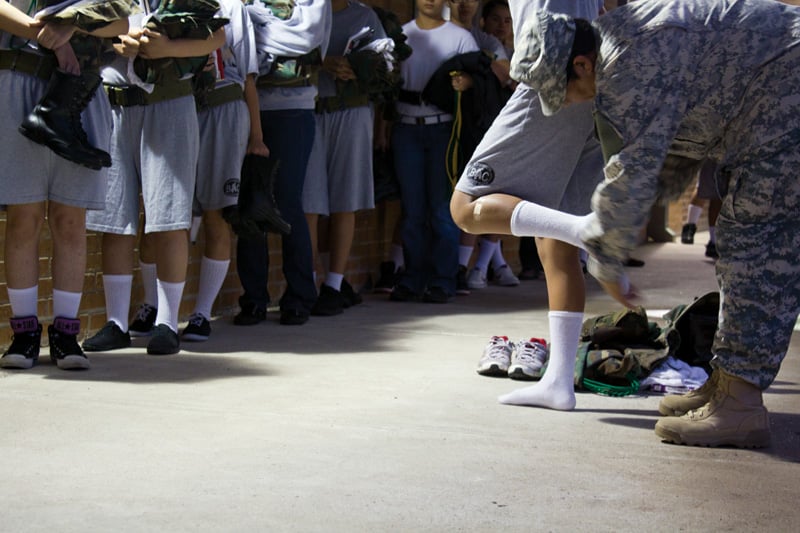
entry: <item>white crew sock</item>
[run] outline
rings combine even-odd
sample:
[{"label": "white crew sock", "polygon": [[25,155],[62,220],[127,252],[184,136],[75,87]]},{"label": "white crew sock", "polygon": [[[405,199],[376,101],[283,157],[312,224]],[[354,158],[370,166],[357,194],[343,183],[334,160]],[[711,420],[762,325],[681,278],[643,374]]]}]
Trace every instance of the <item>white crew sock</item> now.
[{"label": "white crew sock", "polygon": [[485,273],[492,258],[497,248],[499,248],[499,242],[494,242],[483,238],[480,240],[478,258],[477,256],[474,267]]},{"label": "white crew sock", "polygon": [[717,244],[716,243],[716,237],[715,226],[710,226],[709,229],[709,236],[710,242]]},{"label": "white crew sock", "polygon": [[458,254],[459,260],[459,266],[468,266],[472,255],[473,254],[474,246],[459,245],[459,250]]},{"label": "white crew sock", "polygon": [[77,318],[79,312],[82,293],[80,292],[70,292],[53,289],[53,317],[61,317],[71,319]]},{"label": "white crew sock", "polygon": [[157,280],[158,301],[155,325],[164,324],[177,333],[178,329],[178,323],[179,309],[185,282],[180,282],[174,283]]},{"label": "white crew sock", "polygon": [[103,282],[105,297],[107,319],[116,323],[121,329],[124,332],[128,331],[128,321],[130,309],[130,303],[133,275],[103,275]]},{"label": "white crew sock", "polygon": [[558,311],[549,311],[549,321],[551,340],[549,358],[545,374],[539,382],[531,386],[518,389],[498,398],[499,402],[504,404],[533,406],[544,407],[559,410],[571,410],[575,407],[574,378],[574,370],[576,355],[584,314],[580,312]]},{"label": "white crew sock", "polygon": [[390,260],[394,262],[395,267],[396,271],[405,267],[404,258],[404,254],[402,245],[393,244],[392,243],[390,253]]},{"label": "white crew sock", "polygon": [[157,288],[157,265],[154,263],[144,263],[140,261],[139,263],[140,267],[144,293],[144,303],[157,308],[158,297]]},{"label": "white crew sock", "polygon": [[579,236],[581,229],[587,225],[591,219],[597,217],[593,213],[583,216],[571,215],[527,201],[521,201],[515,208],[512,214],[510,227],[513,235],[518,236],[530,236],[555,239],[572,245],[579,248],[583,248],[583,244]]},{"label": "white crew sock", "polygon": [[7,288],[8,295],[13,317],[20,317],[38,316],[38,285],[23,289],[17,289]]},{"label": "white crew sock", "polygon": [[330,272],[326,275],[326,277],[324,284],[340,292],[343,279],[344,279],[344,275],[340,273]]},{"label": "white crew sock", "polygon": [[702,207],[690,204],[687,211],[687,224],[694,224],[696,225],[702,213],[703,209]]},{"label": "white crew sock", "polygon": [[216,260],[203,256],[201,262],[198,294],[196,299],[194,312],[201,315],[207,319],[211,319],[211,312],[213,304],[227,276],[230,260]]}]

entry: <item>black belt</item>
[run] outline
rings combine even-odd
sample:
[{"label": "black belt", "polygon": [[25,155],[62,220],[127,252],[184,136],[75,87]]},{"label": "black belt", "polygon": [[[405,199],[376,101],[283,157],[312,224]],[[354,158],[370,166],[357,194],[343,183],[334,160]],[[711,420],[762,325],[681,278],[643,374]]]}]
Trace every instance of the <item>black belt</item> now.
[{"label": "black belt", "polygon": [[11,70],[20,72],[34,76],[45,80],[49,80],[53,72],[57,67],[57,63],[56,58],[52,55],[44,55],[22,50],[0,50],[0,70]]},{"label": "black belt", "polygon": [[200,109],[205,109],[222,105],[231,102],[244,99],[244,93],[241,86],[237,83],[233,83],[216,89],[212,89],[204,95],[204,103],[200,106]]},{"label": "black belt", "polygon": [[370,100],[368,95],[356,95],[358,96],[342,97],[336,96],[319,98],[316,103],[315,109],[316,113],[328,113],[340,111],[346,109],[366,106],[369,105]]},{"label": "black belt", "polygon": [[176,81],[164,86],[160,85],[156,85],[152,93],[148,93],[143,89],[137,86],[126,86],[104,85],[105,89],[108,94],[110,104],[126,107],[144,105],[148,105],[160,102],[174,99],[193,94],[192,84],[190,79]]},{"label": "black belt", "polygon": [[409,91],[401,89],[398,98],[399,101],[403,103],[420,106],[423,106],[427,104],[424,100],[421,92],[413,91]]}]

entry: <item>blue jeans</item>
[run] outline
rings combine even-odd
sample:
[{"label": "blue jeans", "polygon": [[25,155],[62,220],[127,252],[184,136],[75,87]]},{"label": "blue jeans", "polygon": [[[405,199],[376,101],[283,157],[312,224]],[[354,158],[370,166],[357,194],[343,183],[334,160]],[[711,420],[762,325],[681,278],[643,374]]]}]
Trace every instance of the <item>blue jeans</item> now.
[{"label": "blue jeans", "polygon": [[419,294],[427,287],[440,287],[449,295],[454,295],[458,265],[459,230],[451,216],[449,206],[452,191],[447,177],[445,164],[447,147],[453,123],[422,125],[395,124],[392,136],[396,172],[400,186],[403,215],[401,231],[405,254],[405,271],[398,283]]},{"label": "blue jeans", "polygon": [[[271,157],[280,160],[274,186],[274,195],[283,219],[291,224],[291,234],[282,238],[283,273],[288,286],[280,301],[280,310],[293,310],[308,314],[318,298],[313,277],[313,258],[310,236],[302,204],[302,195],[307,165],[315,133],[315,120],[312,110],[297,109],[293,110],[261,111],[261,120],[264,142],[270,150]],[[269,264],[269,255],[266,236],[254,239],[239,239],[237,245],[237,270],[244,292],[240,300],[241,304],[251,304],[265,309],[271,300],[267,288]]]}]

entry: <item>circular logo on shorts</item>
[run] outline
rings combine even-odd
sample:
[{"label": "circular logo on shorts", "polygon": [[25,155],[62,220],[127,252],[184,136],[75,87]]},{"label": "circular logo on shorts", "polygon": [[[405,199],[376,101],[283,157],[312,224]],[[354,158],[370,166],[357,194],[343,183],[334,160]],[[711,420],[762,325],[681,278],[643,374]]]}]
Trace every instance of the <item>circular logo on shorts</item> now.
[{"label": "circular logo on shorts", "polygon": [[230,179],[225,182],[223,187],[223,191],[224,195],[229,196],[238,196],[240,187],[240,180],[236,179]]},{"label": "circular logo on shorts", "polygon": [[471,183],[476,186],[487,185],[493,182],[494,178],[494,171],[487,163],[480,162],[470,164],[467,172],[467,176]]}]

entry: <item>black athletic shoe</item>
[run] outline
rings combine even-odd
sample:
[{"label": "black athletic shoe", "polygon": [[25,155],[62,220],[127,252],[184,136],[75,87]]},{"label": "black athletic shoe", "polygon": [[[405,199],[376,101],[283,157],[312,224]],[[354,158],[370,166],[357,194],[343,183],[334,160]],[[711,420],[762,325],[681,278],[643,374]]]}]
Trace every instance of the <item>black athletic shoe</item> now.
[{"label": "black athletic shoe", "polygon": [[322,284],[320,292],[316,302],[310,313],[315,316],[334,316],[342,313],[344,308],[344,301],[342,293],[327,285]]},{"label": "black athletic shoe", "polygon": [[151,338],[148,343],[146,352],[150,355],[170,355],[180,352],[180,340],[177,333],[168,326],[164,324],[159,324],[154,326]]},{"label": "black athletic shoe", "polygon": [[343,301],[343,307],[348,308],[362,303],[363,299],[361,295],[353,289],[353,288],[347,281],[343,279],[341,284],[340,291],[342,295]]},{"label": "black athletic shoe", "polygon": [[456,280],[456,295],[470,295],[470,290],[467,279],[468,270],[466,266],[462,265],[459,265]]},{"label": "black athletic shoe", "polygon": [[77,337],[80,327],[80,320],[57,317],[52,325],[48,327],[48,332],[50,352],[50,358],[60,369],[71,370],[90,369],[90,363],[88,359],[77,342]]},{"label": "black athletic shoe", "polygon": [[380,276],[374,287],[373,292],[380,293],[390,293],[395,285],[396,277],[396,269],[394,261],[385,261],[380,264]]},{"label": "black athletic shoe", "polygon": [[30,369],[35,365],[38,359],[40,349],[42,328],[35,316],[11,318],[10,322],[13,333],[12,343],[0,359],[0,368],[15,369]]},{"label": "black athletic shoe", "polygon": [[697,228],[696,224],[688,223],[682,227],[681,236],[681,242],[684,244],[694,244],[694,238]]},{"label": "black athletic shoe", "polygon": [[93,336],[85,340],[82,345],[84,350],[90,352],[104,352],[131,347],[131,335],[127,332],[123,332],[119,326],[113,321],[109,321]]},{"label": "black athletic shoe", "polygon": [[390,294],[390,300],[397,302],[403,302],[418,301],[420,296],[409,288],[403,285],[396,285]]},{"label": "black athletic shoe", "polygon": [[308,313],[302,311],[291,309],[282,310],[280,316],[280,325],[303,325],[308,321],[309,317]]},{"label": "black athletic shoe", "polygon": [[423,302],[428,303],[434,303],[441,304],[449,302],[449,296],[445,290],[440,287],[434,286],[428,288],[425,292],[423,296]]},{"label": "black athletic shoe", "polygon": [[235,325],[246,326],[257,324],[266,320],[266,310],[251,303],[243,303],[240,301],[241,310],[234,318],[233,322]]},{"label": "black athletic shoe", "polygon": [[189,341],[202,342],[207,341],[211,333],[210,321],[200,314],[195,313],[190,317],[187,325],[182,332],[181,336],[183,340]]},{"label": "black athletic shoe", "polygon": [[716,247],[715,242],[709,241],[706,246],[705,256],[715,260],[719,258],[719,256]]},{"label": "black athletic shoe", "polygon": [[133,321],[129,326],[129,334],[133,337],[146,337],[151,335],[157,316],[157,307],[144,303],[140,305],[140,306]]}]

